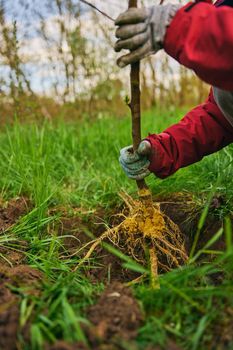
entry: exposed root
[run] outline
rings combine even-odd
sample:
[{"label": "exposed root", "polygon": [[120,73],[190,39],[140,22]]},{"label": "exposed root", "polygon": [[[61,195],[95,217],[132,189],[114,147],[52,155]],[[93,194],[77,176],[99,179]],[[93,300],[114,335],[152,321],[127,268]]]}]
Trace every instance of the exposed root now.
[{"label": "exposed root", "polygon": [[146,274],[142,274],[142,275],[127,283],[127,286],[131,286],[135,284],[137,284],[143,282],[144,278],[145,280]]},{"label": "exposed root", "polygon": [[156,249],[154,245],[152,245],[149,250],[150,259],[151,275],[151,285],[153,289],[157,289],[160,288],[158,277],[158,260],[156,252]]},{"label": "exposed root", "polygon": [[108,239],[108,240],[138,261],[145,264],[145,249],[149,252],[150,257],[151,275],[152,284],[158,287],[158,282],[157,278],[158,270],[168,271],[173,267],[177,267],[185,263],[188,258],[185,250],[181,232],[176,224],[169,219],[166,215],[162,213],[158,204],[153,204],[152,201],[142,200],[143,201],[135,200],[125,193],[120,195],[124,200],[129,210],[129,215],[117,226],[104,232],[100,237],[93,241],[87,253],[75,269],[80,267],[92,254],[96,248],[103,240]]}]

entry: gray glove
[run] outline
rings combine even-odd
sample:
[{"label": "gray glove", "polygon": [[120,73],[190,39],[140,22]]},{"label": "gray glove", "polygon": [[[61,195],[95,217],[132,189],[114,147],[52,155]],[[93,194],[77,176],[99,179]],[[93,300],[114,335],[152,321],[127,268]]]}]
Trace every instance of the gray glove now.
[{"label": "gray glove", "polygon": [[141,142],[136,152],[133,151],[133,147],[129,146],[124,148],[120,151],[120,156],[119,161],[126,175],[130,178],[136,180],[140,180],[144,178],[150,174],[150,172],[148,168],[150,164],[150,161],[149,161],[147,156],[150,154],[151,150],[151,146],[150,142],[145,140]]},{"label": "gray glove", "polygon": [[122,14],[116,19],[115,24],[120,27],[116,31],[116,36],[119,40],[115,44],[115,51],[118,52],[124,49],[131,50],[129,54],[121,56],[117,62],[118,66],[122,68],[128,65],[138,61],[151,54],[153,54],[160,50],[163,46],[166,30],[176,13],[181,6],[180,4],[168,4],[166,5],[157,5],[147,8],[131,8]]}]

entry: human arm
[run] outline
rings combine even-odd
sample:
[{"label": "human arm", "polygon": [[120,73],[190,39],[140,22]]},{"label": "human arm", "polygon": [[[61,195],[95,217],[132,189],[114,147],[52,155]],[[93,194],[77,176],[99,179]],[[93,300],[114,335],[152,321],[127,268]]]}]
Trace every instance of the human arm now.
[{"label": "human arm", "polygon": [[233,142],[233,128],[228,122],[216,104],[214,100],[212,92],[206,102],[190,111],[180,122],[168,128],[163,132],[159,134],[152,134],[146,138],[151,144],[151,152],[149,156],[150,165],[148,169],[158,177],[165,178],[171,175],[181,168],[187,166],[200,160],[205,156],[215,152]]},{"label": "human arm", "polygon": [[117,52],[123,49],[127,49],[131,52],[122,56],[117,61],[119,66],[122,67],[137,61],[164,48],[166,52],[180,63],[189,68],[195,71],[200,78],[212,85],[228,91],[233,90],[233,12],[233,8],[229,6],[224,6],[216,7],[205,1],[193,3],[191,2],[184,6],[168,4],[160,6],[156,5],[149,8],[131,9],[120,15],[115,24],[119,26],[116,33],[118,39],[115,45],[115,49]]},{"label": "human arm", "polygon": [[206,102],[195,108],[185,115],[183,119],[176,124],[171,126],[159,134],[150,134],[145,140],[149,142],[151,147],[143,148],[139,148],[139,154],[134,154],[132,150],[129,153],[129,148],[125,148],[121,151],[120,162],[127,176],[133,179],[141,179],[149,174],[148,170],[160,178],[165,178],[173,174],[179,169],[199,161],[205,156],[215,152],[233,142],[233,128],[224,116],[215,102],[212,90]]},{"label": "human arm", "polygon": [[226,6],[216,7],[209,3],[203,2],[199,2],[192,6],[190,3],[178,10],[166,32],[164,43],[164,50],[181,64],[193,70],[203,80],[210,84],[225,90],[233,90],[233,8]]}]

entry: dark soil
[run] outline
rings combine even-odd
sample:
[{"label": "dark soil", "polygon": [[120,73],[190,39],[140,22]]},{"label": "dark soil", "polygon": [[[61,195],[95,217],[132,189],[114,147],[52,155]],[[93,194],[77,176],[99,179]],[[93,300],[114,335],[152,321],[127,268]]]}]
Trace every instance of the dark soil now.
[{"label": "dark soil", "polygon": [[0,208],[0,234],[10,227],[16,223],[21,216],[27,213],[30,207],[30,203],[29,200],[25,197],[18,197],[20,198],[13,199],[4,205],[3,204]]},{"label": "dark soil", "polygon": [[87,230],[96,237],[99,237],[106,229],[106,223],[111,227],[118,224],[122,219],[115,215],[125,210],[123,207],[118,207],[116,208],[106,210],[102,208],[96,209],[92,214],[86,215],[81,211],[75,208],[68,215],[65,209],[61,209],[62,214],[58,231],[60,235],[69,236],[72,237],[65,237],[63,242],[66,249],[71,253],[75,252],[79,248],[79,244],[84,244],[91,240],[90,239],[87,234]]},{"label": "dark soil", "polygon": [[[0,208],[0,235],[2,234],[12,226],[19,220],[21,216],[25,215],[30,209],[30,204],[29,200],[25,197],[19,197],[11,200],[7,203],[2,204]],[[22,264],[25,259],[24,251],[26,250],[27,246],[27,242],[23,241],[19,241],[15,242],[11,241],[10,244],[6,244],[6,246],[0,246],[0,264],[9,266],[9,264],[14,265]]]},{"label": "dark soil", "polygon": [[[85,228],[97,237],[106,230],[106,225],[100,222],[107,222],[110,228],[116,226],[123,219],[115,214],[123,212],[127,216],[127,210],[123,207],[119,207],[107,212],[100,208],[87,219],[83,220],[81,215],[63,217],[60,226],[59,231],[61,235],[72,235],[73,237],[64,238],[64,246],[68,254],[72,254],[78,250],[80,246],[82,246],[90,240],[85,232]],[[194,236],[196,232],[198,222],[201,212],[201,208],[198,209],[194,200],[190,194],[177,193],[164,198],[157,198],[156,201],[161,203],[161,210],[177,224],[184,235],[185,244],[188,255],[192,246]],[[93,263],[89,263],[85,270],[87,276],[94,282],[102,281],[107,282],[112,281],[127,282],[132,280],[140,276],[136,273],[122,268],[122,261],[107,251],[101,245],[96,248],[92,257],[95,258]],[[212,215],[209,215],[202,232],[197,246],[197,250],[201,249],[219,229],[222,225],[222,222]],[[223,236],[211,247],[214,250],[225,250],[225,244]],[[81,256],[83,256],[87,250],[84,250]],[[213,204],[216,206],[216,199]],[[210,255],[208,259],[212,258]]]},{"label": "dark soil", "polygon": [[[157,200],[161,202],[161,210],[173,220],[179,227],[185,238],[185,243],[187,252],[189,253],[192,247],[193,239],[197,229],[198,222],[200,218],[201,212],[201,208],[196,208],[194,200],[190,194],[178,194],[169,195],[169,198],[160,198]],[[222,221],[217,218],[213,213],[219,204],[219,200],[216,196],[213,201],[209,214],[205,223],[198,242],[196,250],[202,249],[206,244],[213,236],[222,226]],[[211,249],[215,250],[224,251],[226,247],[224,235],[212,245]]]},{"label": "dark soil", "polygon": [[162,348],[159,346],[150,346],[145,349],[147,350],[182,350],[182,348],[180,347],[172,341],[168,341],[165,346],[166,347]]},{"label": "dark soil", "polygon": [[66,251],[70,254],[75,253],[80,246],[80,244],[84,244],[89,241],[89,239],[85,233],[83,231],[83,226],[84,228],[86,224],[85,221],[78,215],[74,215],[76,216],[67,216],[61,217],[59,226],[58,231],[59,235],[66,236],[63,241],[63,244]]},{"label": "dark soil", "polygon": [[[99,298],[96,304],[90,307],[87,312],[87,317],[91,323],[91,327],[84,327],[84,330],[88,339],[89,347],[78,343],[70,344],[60,341],[46,348],[46,350],[86,350],[90,349],[95,350],[120,350],[131,349],[137,350],[138,348],[135,342],[135,339],[138,333],[138,330],[142,324],[144,319],[142,311],[138,303],[132,294],[131,290],[119,282],[115,282],[107,286],[107,287]],[[165,349],[174,350],[183,350],[172,341],[168,341]],[[164,350],[165,348],[149,346],[144,350]]]},{"label": "dark soil", "polygon": [[0,264],[3,266],[7,266],[11,265],[12,266],[19,265],[24,263],[26,259],[25,252],[27,249],[28,245],[26,241],[19,241],[19,240],[16,242],[12,241],[4,247],[0,247]]},{"label": "dark soil", "polygon": [[226,307],[224,311],[223,312],[224,317],[213,327],[212,332],[211,332],[213,336],[211,344],[211,348],[214,349],[218,350],[233,349],[233,331],[232,333],[233,327],[233,307]]},{"label": "dark soil", "polygon": [[9,268],[2,266],[0,268],[0,349],[5,350],[18,350],[18,336],[20,333],[22,337],[27,340],[29,339],[29,328],[27,324],[20,328],[19,320],[20,316],[19,309],[19,298],[17,294],[12,292],[11,287],[12,286],[19,288],[24,288],[24,293],[30,294],[34,295],[40,293],[38,288],[39,282],[42,278],[42,274],[38,271],[25,265],[21,265],[13,268]]},{"label": "dark soil", "polygon": [[[82,246],[91,240],[85,231],[86,229],[97,237],[99,237],[106,229],[104,222],[108,221],[109,226],[112,227],[118,224],[121,219],[114,214],[123,210],[122,208],[117,208],[111,212],[106,212],[102,209],[97,210],[96,212],[87,219],[82,219],[80,215],[77,215],[69,217],[62,217],[58,231],[60,235],[67,236],[72,236],[70,237],[65,237],[63,242],[64,248],[67,254],[74,254]],[[116,281],[121,282],[130,281],[139,276],[138,274],[122,267],[122,262],[120,259],[108,252],[100,244],[96,249],[93,255],[95,258],[95,262],[86,266],[85,270],[86,276],[92,280],[90,281],[97,282],[101,281],[105,282]],[[85,255],[87,249],[82,252],[81,256]]]},{"label": "dark soil", "polygon": [[13,300],[8,299],[7,301],[9,304],[5,310],[5,306],[2,312],[1,310],[0,317],[0,347],[1,349],[12,350],[16,350],[18,349],[17,344],[18,340],[19,324],[19,309],[17,304],[17,300],[18,299]]},{"label": "dark soil", "polygon": [[112,282],[116,281],[121,282],[128,282],[133,280],[140,276],[138,273],[127,269],[122,266],[122,260],[108,252],[100,246],[96,248],[95,257],[96,263],[90,268],[86,268],[86,273],[87,277],[89,277],[91,281],[96,282],[102,281],[107,282]]},{"label": "dark soil", "polygon": [[89,350],[85,345],[78,343],[70,344],[66,342],[62,341],[59,341],[54,344],[46,347],[46,350]]},{"label": "dark soil", "polygon": [[[143,314],[130,289],[119,282],[128,282],[139,276],[138,274],[123,268],[122,261],[99,246],[93,255],[94,259],[89,266],[84,266],[84,273],[95,283],[101,281],[109,284],[96,303],[87,310],[87,316],[92,326],[83,326],[91,349],[96,350],[116,350],[127,349],[127,343],[131,349],[136,349],[135,340],[138,330],[143,322]],[[0,248],[0,253],[4,253],[8,260],[12,261],[14,265],[19,265],[12,268],[4,266],[0,257],[0,350],[18,350],[18,335],[20,334],[24,339],[29,340],[29,322],[21,328],[19,324],[19,295],[10,287],[24,288],[24,293],[37,296],[40,292],[40,282],[43,276],[40,272],[27,266],[21,264],[23,258],[17,251]],[[70,236],[63,239],[64,247],[60,254],[68,256],[74,254],[79,248],[90,240],[86,233],[86,229],[97,237],[107,229],[103,222],[108,222],[110,227],[118,224],[122,218],[113,214],[122,212],[125,208],[117,208],[110,213],[101,209],[84,219],[82,213],[74,212],[72,216],[64,213],[58,229],[59,235]],[[161,199],[161,209],[177,224],[185,235],[187,251],[190,249],[200,214],[194,206],[192,200],[189,195],[175,196],[168,199]],[[9,202],[7,206],[0,208],[0,234],[16,223],[18,219],[28,211],[30,206],[29,201],[22,197]],[[216,345],[220,339],[221,344],[228,344],[233,339],[230,335],[233,326],[232,321],[233,314],[230,308],[226,313],[226,318],[212,331],[216,336]],[[202,233],[197,250],[204,245],[217,231],[222,223],[212,216],[209,216]],[[47,347],[46,350],[87,350],[86,346],[78,343],[72,344],[60,341],[55,344]],[[223,250],[226,246],[223,238],[214,245],[213,249]],[[182,350],[170,341],[165,347],[169,350]],[[144,350],[161,350],[161,347],[150,347]]]},{"label": "dark soil", "polygon": [[137,336],[137,332],[143,321],[143,317],[142,312],[136,300],[133,296],[131,290],[120,283],[116,282],[108,286],[104,292],[100,297],[96,305],[89,308],[88,313],[88,318],[94,326],[92,329],[92,334],[98,339],[104,340],[104,342],[108,342],[115,338],[127,340],[132,340]]},{"label": "dark soil", "polygon": [[15,287],[23,287],[27,286],[34,289],[35,287],[42,278],[43,274],[39,271],[26,265],[21,265],[11,268],[4,267],[0,267],[0,284],[8,284],[12,285]]},{"label": "dark soil", "polygon": [[[119,282],[115,282],[107,286],[107,287],[99,298],[96,304],[90,307],[87,312],[87,317],[91,323],[90,327],[84,327],[84,330],[88,339],[90,349],[97,350],[110,350],[125,349],[125,347],[121,347],[122,344],[127,344],[135,339],[139,328],[142,324],[143,320],[143,315],[138,303],[132,294],[131,290]],[[71,345],[64,342],[59,342],[48,348],[50,350],[75,350],[77,349],[84,350],[88,349],[84,345],[76,344]]]},{"label": "dark soil", "polygon": [[[46,350],[98,350],[124,350],[129,349],[134,350],[138,350],[138,347],[134,344],[128,344],[129,347],[127,347],[127,344],[118,345],[110,344],[104,344],[93,347],[86,347],[85,345],[78,343],[71,344],[61,341],[58,342],[50,346],[46,347]],[[162,348],[159,346],[153,347],[155,346],[150,346],[144,349],[147,350],[182,350],[182,348],[181,348],[174,343],[170,341],[166,344],[166,348]]]}]

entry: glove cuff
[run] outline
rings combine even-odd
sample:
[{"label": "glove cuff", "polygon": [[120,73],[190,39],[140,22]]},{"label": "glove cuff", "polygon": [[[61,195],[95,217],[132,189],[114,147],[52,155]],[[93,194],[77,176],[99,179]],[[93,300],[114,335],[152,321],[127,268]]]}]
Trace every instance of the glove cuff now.
[{"label": "glove cuff", "polygon": [[163,48],[163,45],[166,32],[167,29],[177,12],[182,6],[183,5],[177,4],[168,4],[166,5],[161,5],[163,6],[158,5],[151,8],[152,12],[150,23],[152,34],[152,42],[154,50],[157,52],[158,48]]}]

